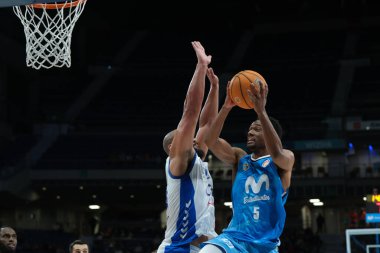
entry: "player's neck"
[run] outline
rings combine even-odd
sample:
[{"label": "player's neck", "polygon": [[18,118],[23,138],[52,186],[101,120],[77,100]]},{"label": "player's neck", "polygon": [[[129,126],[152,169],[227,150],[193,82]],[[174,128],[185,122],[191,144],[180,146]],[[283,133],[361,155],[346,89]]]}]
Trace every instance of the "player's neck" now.
[{"label": "player's neck", "polygon": [[261,150],[256,150],[253,152],[251,157],[255,159],[257,159],[261,157],[268,156],[269,154],[266,149],[259,149]]}]

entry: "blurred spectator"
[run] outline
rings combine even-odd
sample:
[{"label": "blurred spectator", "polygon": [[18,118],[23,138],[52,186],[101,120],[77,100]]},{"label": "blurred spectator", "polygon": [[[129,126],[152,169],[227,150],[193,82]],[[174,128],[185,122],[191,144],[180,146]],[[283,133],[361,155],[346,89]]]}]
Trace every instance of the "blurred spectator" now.
[{"label": "blurred spectator", "polygon": [[10,227],[1,227],[0,230],[0,253],[13,253],[16,251],[17,243],[17,235],[14,229]]},{"label": "blurred spectator", "polygon": [[353,211],[352,209],[349,215],[350,217],[350,228],[357,228],[358,226],[358,215],[356,211],[356,210],[353,209]]},{"label": "blurred spectator", "polygon": [[358,222],[359,220],[358,224],[360,228],[362,228],[366,227],[366,213],[365,208],[362,207],[360,210],[358,217]]},{"label": "blurred spectator", "polygon": [[83,241],[79,240],[76,240],[72,242],[69,247],[69,253],[89,253],[89,247],[87,243]]},{"label": "blurred spectator", "polygon": [[319,213],[316,219],[317,225],[317,234],[321,233],[322,231],[323,233],[325,223],[325,219],[323,215],[320,213]]}]

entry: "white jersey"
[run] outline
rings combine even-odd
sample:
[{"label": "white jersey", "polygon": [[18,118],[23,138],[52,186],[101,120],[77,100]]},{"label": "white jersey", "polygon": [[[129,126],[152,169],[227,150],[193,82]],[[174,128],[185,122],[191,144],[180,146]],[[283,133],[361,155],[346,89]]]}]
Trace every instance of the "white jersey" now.
[{"label": "white jersey", "polygon": [[209,172],[207,162],[203,162],[196,153],[193,159],[184,175],[177,177],[172,175],[169,168],[170,160],[168,156],[165,167],[167,186],[166,192],[167,210],[167,225],[165,233],[165,238],[158,249],[157,253],[167,253],[171,252],[190,253],[190,243],[202,235],[206,235],[210,238],[217,236],[215,229],[215,215],[214,200],[212,192],[213,188],[213,182]]}]

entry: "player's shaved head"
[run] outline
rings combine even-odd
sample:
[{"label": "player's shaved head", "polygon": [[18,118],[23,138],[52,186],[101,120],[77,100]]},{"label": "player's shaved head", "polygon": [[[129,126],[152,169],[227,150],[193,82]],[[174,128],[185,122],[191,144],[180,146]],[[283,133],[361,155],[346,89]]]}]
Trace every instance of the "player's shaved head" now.
[{"label": "player's shaved head", "polygon": [[173,130],[169,132],[165,135],[165,136],[163,140],[163,146],[164,150],[168,156],[170,151],[170,149],[169,148],[174,138],[175,134],[177,130]]}]

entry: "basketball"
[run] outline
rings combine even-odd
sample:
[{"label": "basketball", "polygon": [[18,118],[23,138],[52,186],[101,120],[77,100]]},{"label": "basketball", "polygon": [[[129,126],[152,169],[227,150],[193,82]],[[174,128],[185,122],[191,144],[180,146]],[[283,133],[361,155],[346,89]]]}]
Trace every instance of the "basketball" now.
[{"label": "basketball", "polygon": [[265,79],[258,73],[254,71],[250,70],[244,70],[234,75],[230,83],[230,87],[229,94],[234,103],[241,108],[246,109],[254,109],[254,104],[250,99],[247,92],[251,83],[254,83],[256,89],[261,89],[258,82],[259,80],[264,84],[262,85],[267,85]]}]

